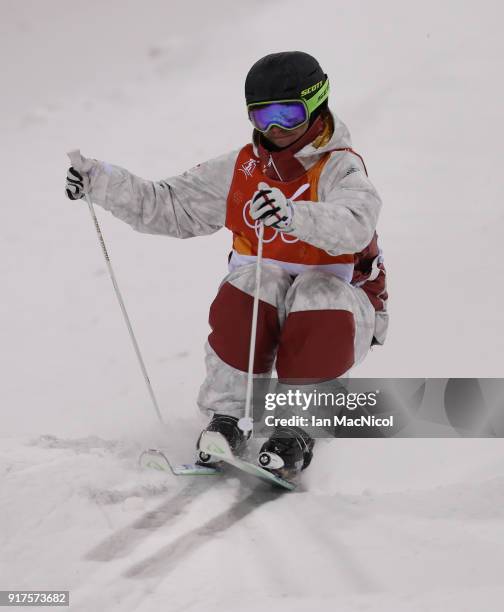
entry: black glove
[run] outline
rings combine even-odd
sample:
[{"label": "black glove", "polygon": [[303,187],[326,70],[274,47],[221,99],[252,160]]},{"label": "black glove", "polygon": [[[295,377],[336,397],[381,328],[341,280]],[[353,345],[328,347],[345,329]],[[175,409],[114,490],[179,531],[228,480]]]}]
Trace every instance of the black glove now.
[{"label": "black glove", "polygon": [[66,184],[65,188],[67,197],[72,200],[76,200],[80,199],[84,197],[85,191],[85,182],[88,183],[87,175],[84,179],[83,175],[76,170],[72,166],[67,170]]}]

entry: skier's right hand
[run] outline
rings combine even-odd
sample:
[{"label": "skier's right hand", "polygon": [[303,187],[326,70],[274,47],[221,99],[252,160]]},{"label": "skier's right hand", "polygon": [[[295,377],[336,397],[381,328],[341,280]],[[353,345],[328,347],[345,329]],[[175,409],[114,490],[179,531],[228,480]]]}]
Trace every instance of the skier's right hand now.
[{"label": "skier's right hand", "polygon": [[68,169],[67,173],[65,189],[67,197],[71,200],[77,200],[82,198],[89,189],[89,179],[86,173],[81,173],[72,166]]},{"label": "skier's right hand", "polygon": [[90,176],[97,161],[92,159],[86,158],[81,154],[79,150],[75,150],[68,153],[72,166],[68,169],[66,179],[65,190],[67,197],[72,200],[77,200],[82,198],[85,194],[89,193],[90,187]]}]

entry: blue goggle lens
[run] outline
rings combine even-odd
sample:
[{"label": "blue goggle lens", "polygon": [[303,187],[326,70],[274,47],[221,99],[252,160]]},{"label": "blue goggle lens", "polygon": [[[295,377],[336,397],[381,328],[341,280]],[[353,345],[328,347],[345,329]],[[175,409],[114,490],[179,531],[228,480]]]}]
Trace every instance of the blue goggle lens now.
[{"label": "blue goggle lens", "polygon": [[260,131],[265,132],[273,125],[286,129],[295,129],[307,121],[308,117],[307,109],[303,103],[298,101],[292,101],[290,102],[275,102],[268,104],[251,105],[248,107],[249,117],[255,128]]}]

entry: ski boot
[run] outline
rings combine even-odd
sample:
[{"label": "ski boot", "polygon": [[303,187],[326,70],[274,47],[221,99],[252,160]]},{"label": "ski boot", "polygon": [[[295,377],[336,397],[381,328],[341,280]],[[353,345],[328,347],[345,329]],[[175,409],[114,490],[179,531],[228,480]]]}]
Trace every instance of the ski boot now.
[{"label": "ski boot", "polygon": [[[243,432],[238,426],[238,418],[232,416],[220,414],[214,414],[210,422],[204,431],[218,432],[224,436],[229,444],[233,454],[239,454],[244,447],[250,435]],[[220,462],[209,454],[199,450],[200,435],[197,444],[197,464],[202,465],[212,464]]]},{"label": "ski boot", "polygon": [[269,439],[263,445],[260,450],[258,457],[258,465],[278,476],[286,480],[292,480],[298,475],[300,471],[306,469],[310,463],[312,459],[315,440],[299,427],[277,427]]}]

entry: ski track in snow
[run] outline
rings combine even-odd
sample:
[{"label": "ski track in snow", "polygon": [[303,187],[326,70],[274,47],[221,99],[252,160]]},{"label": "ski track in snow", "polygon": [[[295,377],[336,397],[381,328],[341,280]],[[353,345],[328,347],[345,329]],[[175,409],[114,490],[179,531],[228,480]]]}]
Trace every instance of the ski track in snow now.
[{"label": "ski track in snow", "polygon": [[0,300],[2,322],[0,464],[0,589],[70,589],[72,611],[188,612],[340,610],[344,612],[500,612],[504,598],[504,451],[499,440],[342,440],[317,443],[314,461],[295,493],[282,492],[230,470],[222,477],[180,477],[139,471],[137,457],[145,447],[165,446],[174,462],[189,461],[202,423],[195,414],[195,399],[204,371],[202,347],[207,334],[208,307],[224,274],[231,239],[225,232],[184,242],[139,234],[97,209],[114,268],[167,423],[157,425],[115,300],[86,207],[62,197],[68,150],[80,147],[83,154],[121,165],[146,178],[163,179],[243,144],[251,136],[241,97],[244,72],[263,54],[298,46],[317,56],[331,77],[331,105],[347,124],[385,203],[378,228],[389,274],[391,329],[386,346],[372,351],[355,376],[502,376],[503,283],[496,282],[502,239],[501,190],[495,171],[503,141],[501,65],[503,56],[502,5],[495,0],[407,3],[391,0],[345,3],[320,0],[305,20],[307,5],[298,0],[245,3],[217,0],[211,4],[153,0],[145,5],[128,0],[88,1],[85,8],[59,0],[3,2],[0,50],[6,59],[0,112],[3,210],[0,267],[4,300]]},{"label": "ski track in snow", "polygon": [[[308,478],[292,493],[273,488],[248,476],[238,478],[232,467],[222,476],[180,477],[136,470],[137,446],[129,441],[107,441],[94,436],[72,440],[45,435],[37,439],[0,439],[0,466],[18,465],[5,475],[0,512],[0,522],[5,528],[2,543],[2,581],[18,588],[29,588],[34,579],[62,583],[72,590],[72,610],[155,610],[162,602],[173,601],[173,610],[197,610],[203,600],[211,611],[223,605],[246,610],[253,599],[278,607],[300,606],[302,601],[316,602],[341,601],[350,609],[381,609],[376,602],[401,606],[405,610],[447,609],[421,603],[435,591],[451,605],[465,606],[465,590],[498,594],[504,553],[501,543],[504,535],[504,477],[497,476],[476,482],[455,482],[426,488],[354,493],[338,492],[329,481],[325,494],[311,490]],[[20,567],[41,549],[45,564],[21,573]],[[220,573],[234,577],[223,593],[215,584]],[[195,580],[199,589],[191,589],[191,580]]]}]

